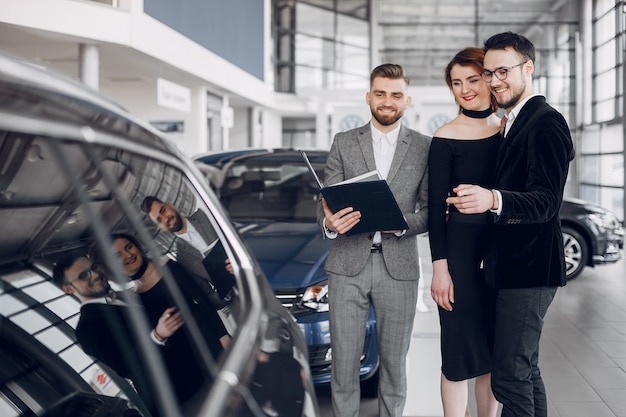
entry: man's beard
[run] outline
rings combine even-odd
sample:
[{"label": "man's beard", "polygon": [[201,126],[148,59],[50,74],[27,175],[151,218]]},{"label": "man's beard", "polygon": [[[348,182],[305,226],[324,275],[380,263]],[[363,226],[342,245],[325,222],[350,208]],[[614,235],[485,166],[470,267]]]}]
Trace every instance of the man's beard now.
[{"label": "man's beard", "polygon": [[507,109],[511,108],[518,104],[521,98],[525,91],[526,86],[525,83],[521,89],[521,90],[514,92],[513,96],[508,100],[503,102],[500,102],[496,100],[497,104],[500,108]]},{"label": "man's beard", "polygon": [[99,289],[94,289],[91,287],[89,287],[89,292],[81,295],[88,297],[94,298],[101,297],[108,295],[112,290],[108,283],[104,283],[100,282],[98,285]]},{"label": "man's beard", "polygon": [[180,214],[177,212],[174,213],[175,221],[171,228],[170,229],[171,232],[175,233],[181,230],[183,226],[182,218]]},{"label": "man's beard", "polygon": [[371,113],[375,120],[379,123],[384,126],[389,126],[394,124],[403,117],[404,113],[405,112],[396,112],[395,114],[391,115],[384,115],[385,119],[379,116],[378,112],[373,108],[371,108]]}]

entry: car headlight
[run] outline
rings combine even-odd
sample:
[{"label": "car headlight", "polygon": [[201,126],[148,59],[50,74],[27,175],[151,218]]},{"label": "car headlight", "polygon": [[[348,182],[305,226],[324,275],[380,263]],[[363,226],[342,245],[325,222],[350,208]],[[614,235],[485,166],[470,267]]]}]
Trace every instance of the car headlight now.
[{"label": "car headlight", "polygon": [[318,312],[325,312],[329,311],[328,288],[328,281],[326,280],[314,285],[307,287],[302,297],[301,304],[305,307],[312,309]]},{"label": "car headlight", "polygon": [[589,213],[589,218],[594,224],[600,228],[609,230],[613,230],[622,226],[619,221],[615,215],[611,213]]}]

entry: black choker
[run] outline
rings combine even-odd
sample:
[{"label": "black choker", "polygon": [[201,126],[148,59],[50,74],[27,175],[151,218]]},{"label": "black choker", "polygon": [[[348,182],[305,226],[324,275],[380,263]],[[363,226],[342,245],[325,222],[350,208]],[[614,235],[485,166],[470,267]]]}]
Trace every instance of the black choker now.
[{"label": "black choker", "polygon": [[462,107],[461,112],[468,117],[473,118],[481,119],[490,116],[493,112],[494,111],[490,108],[480,111],[476,111],[464,109]]},{"label": "black choker", "polygon": [[149,264],[149,260],[145,257],[144,256],[142,264],[137,272],[131,276],[130,277],[131,280],[136,280],[141,278],[144,274]]}]

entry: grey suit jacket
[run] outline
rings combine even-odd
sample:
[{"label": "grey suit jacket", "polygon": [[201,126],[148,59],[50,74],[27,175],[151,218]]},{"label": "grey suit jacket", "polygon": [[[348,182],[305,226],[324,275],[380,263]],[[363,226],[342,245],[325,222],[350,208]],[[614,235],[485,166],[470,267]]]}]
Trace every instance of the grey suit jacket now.
[{"label": "grey suit jacket", "polygon": [[[201,252],[188,242],[177,237],[176,242],[176,260],[189,271],[203,290],[212,300],[216,305],[216,307],[221,308],[219,300],[213,297],[214,290],[218,290],[219,298],[224,298],[230,291],[235,283],[234,277],[227,272],[225,268],[225,261],[227,257],[221,240],[217,242],[208,254],[204,256]],[[187,221],[193,224],[208,245],[218,239],[218,235],[204,212],[199,210],[187,217]]]},{"label": "grey suit jacket", "polygon": [[[188,269],[200,275],[206,276],[208,279],[208,276],[202,264],[203,256],[197,249],[183,239],[177,238],[176,241],[176,247],[177,261]],[[187,217],[187,221],[192,223],[206,242],[210,243],[216,240],[218,236],[205,213],[199,210]]]},{"label": "grey suit jacket", "polygon": [[[399,238],[392,234],[382,234],[383,257],[388,271],[396,280],[418,280],[419,272],[416,236],[427,231],[428,209],[427,199],[428,175],[427,162],[431,139],[401,125],[397,144],[387,181],[410,228]],[[326,163],[324,184],[330,185],[376,169],[370,123],[366,125],[346,132],[338,133],[335,137]],[[352,236],[340,235],[333,241],[325,266],[327,272],[350,276],[354,276],[362,270],[370,255],[373,234],[366,233]],[[321,202],[318,206],[318,222],[321,228],[324,215]]]}]

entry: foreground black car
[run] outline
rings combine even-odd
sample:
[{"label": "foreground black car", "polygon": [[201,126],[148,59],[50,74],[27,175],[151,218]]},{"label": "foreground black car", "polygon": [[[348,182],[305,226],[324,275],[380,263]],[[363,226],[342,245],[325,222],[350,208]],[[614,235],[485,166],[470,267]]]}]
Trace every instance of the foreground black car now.
[{"label": "foreground black car", "polygon": [[596,265],[615,262],[622,258],[624,231],[622,225],[613,213],[597,205],[577,199],[564,198],[560,212],[565,251],[567,278],[572,279],[578,276],[587,265],[592,267]]},{"label": "foreground black car", "polygon": [[[319,415],[303,334],[291,315],[277,301],[262,272],[197,168],[157,131],[133,117],[111,101],[77,83],[0,55],[0,416],[28,416],[57,417],[77,416],[242,417],[314,417]],[[144,197],[151,195],[175,204],[182,216],[201,214],[209,221],[196,227],[197,232],[210,229],[229,257],[235,281],[229,296],[230,315],[221,317],[230,337],[223,350],[214,355],[193,311],[200,304],[208,306],[202,291],[183,297],[183,282],[190,283],[189,275],[178,274],[164,264],[178,256],[174,234],[160,231],[139,208]],[[102,256],[101,269],[91,265],[62,289],[93,286],[106,277],[115,289],[125,289],[121,300],[103,296],[89,301],[103,308],[119,300],[115,307],[126,309],[124,320],[111,325],[111,314],[102,314],[101,321],[89,328],[109,330],[111,345],[105,349],[128,363],[149,381],[145,391],[135,390],[132,383],[113,369],[121,360],[101,361],[87,355],[77,340],[75,330],[82,314],[80,302],[52,282],[52,267],[66,255],[78,251],[84,253],[93,248]],[[174,367],[170,358],[177,352],[174,336],[159,344],[150,339],[156,325],[146,312],[149,302],[139,296],[143,283],[133,292],[120,255],[111,245],[112,232],[123,232],[133,236],[151,259],[167,300],[172,299],[185,322],[176,332],[187,348],[190,367]],[[180,400],[173,384],[192,372],[202,372],[200,384],[193,384],[191,396]],[[133,330],[122,334],[122,327]]]}]

